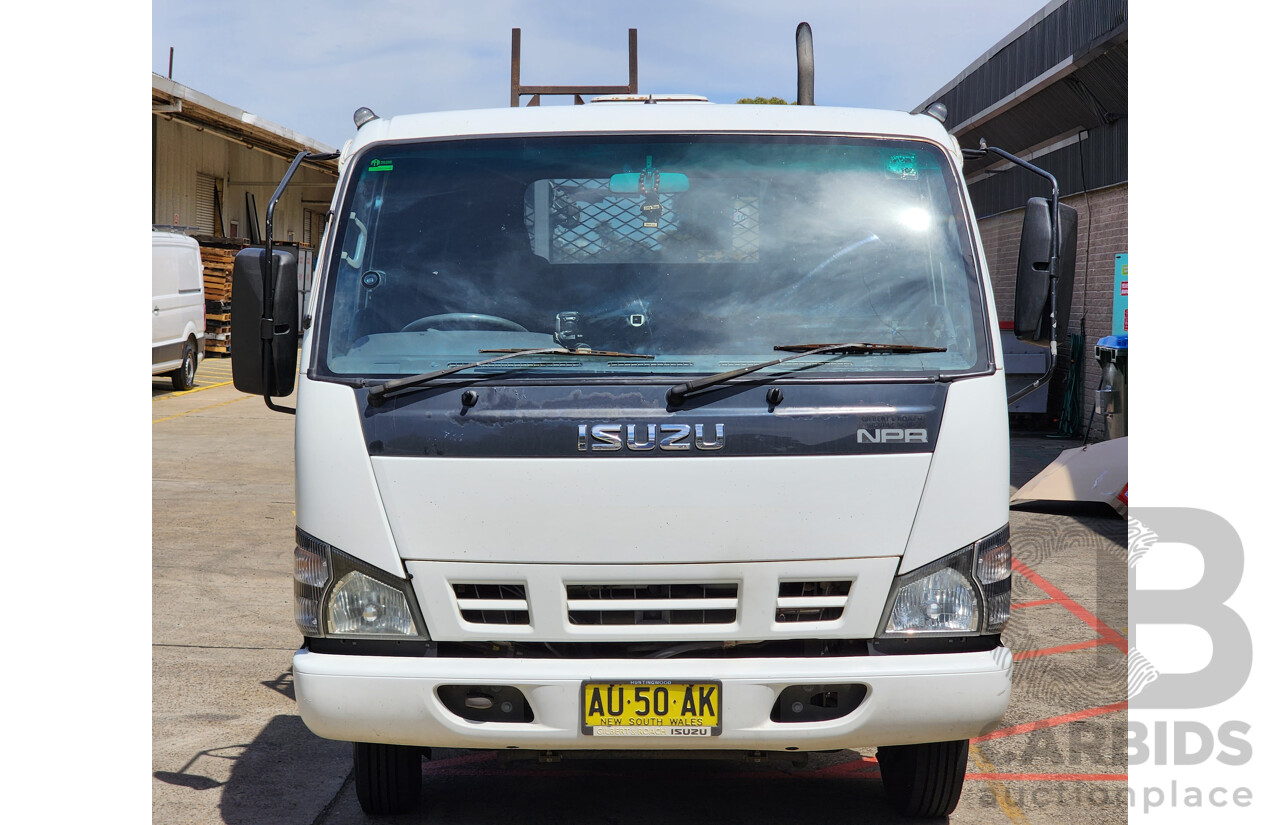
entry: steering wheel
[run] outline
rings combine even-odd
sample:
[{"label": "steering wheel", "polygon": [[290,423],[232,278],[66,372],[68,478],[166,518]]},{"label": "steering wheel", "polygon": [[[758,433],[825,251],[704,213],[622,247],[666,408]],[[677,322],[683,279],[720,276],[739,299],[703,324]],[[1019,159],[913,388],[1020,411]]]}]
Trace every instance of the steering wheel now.
[{"label": "steering wheel", "polygon": [[496,316],[483,314],[455,312],[426,316],[411,322],[402,328],[401,332],[410,332],[426,330],[438,324],[461,325],[465,328],[488,328],[520,332],[528,332],[527,328],[514,321]]}]

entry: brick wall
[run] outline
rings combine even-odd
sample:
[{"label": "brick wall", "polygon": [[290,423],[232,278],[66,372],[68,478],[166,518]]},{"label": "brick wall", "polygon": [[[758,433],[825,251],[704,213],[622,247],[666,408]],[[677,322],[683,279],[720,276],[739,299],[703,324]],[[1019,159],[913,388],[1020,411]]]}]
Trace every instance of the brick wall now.
[{"label": "brick wall", "polygon": [[[1128,252],[1127,217],[1127,183],[1065,198],[1061,201],[1078,211],[1077,257],[1071,316],[1067,325],[1059,319],[1059,366],[1051,383],[1048,404],[1050,421],[1045,424],[1054,429],[1060,413],[1068,370],[1069,334],[1079,331],[1082,314],[1085,319],[1084,378],[1080,412],[1082,428],[1089,423],[1095,391],[1100,380],[1100,370],[1093,349],[1099,339],[1111,334],[1114,291],[1114,262],[1116,254]],[[1023,210],[1015,210],[978,221],[986,258],[991,273],[999,320],[1013,320],[1013,303]],[[1104,434],[1102,417],[1094,414],[1090,440],[1096,440]]]}]

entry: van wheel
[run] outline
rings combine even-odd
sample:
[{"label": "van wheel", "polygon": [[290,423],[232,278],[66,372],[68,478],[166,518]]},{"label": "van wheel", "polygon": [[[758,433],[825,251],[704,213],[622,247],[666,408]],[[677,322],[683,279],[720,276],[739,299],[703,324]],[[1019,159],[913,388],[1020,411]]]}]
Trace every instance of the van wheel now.
[{"label": "van wheel", "polygon": [[357,797],[365,814],[376,815],[407,813],[417,808],[421,791],[423,747],[365,743],[353,743],[353,758]]},{"label": "van wheel", "polygon": [[969,740],[953,741],[878,748],[877,753],[884,788],[891,804],[901,814],[910,817],[941,817],[950,815],[958,805],[967,764]]},{"label": "van wheel", "polygon": [[171,373],[171,378],[174,389],[179,391],[188,390],[194,387],[197,364],[196,348],[190,339],[183,344],[182,361],[178,369]]}]

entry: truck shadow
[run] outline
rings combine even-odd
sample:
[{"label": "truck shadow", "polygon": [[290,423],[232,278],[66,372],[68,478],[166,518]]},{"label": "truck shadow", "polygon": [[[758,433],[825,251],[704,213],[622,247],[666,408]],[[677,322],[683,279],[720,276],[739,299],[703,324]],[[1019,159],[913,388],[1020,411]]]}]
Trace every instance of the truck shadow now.
[{"label": "truck shadow", "polygon": [[350,770],[350,744],[320,739],[310,732],[297,715],[274,716],[251,742],[201,750],[177,771],[156,771],[152,776],[163,782],[196,791],[218,793],[221,820],[228,825],[261,825],[265,823],[312,823],[317,815],[340,791]]},{"label": "truck shadow", "polygon": [[869,823],[922,822],[899,817],[887,805],[874,764],[858,761],[828,763],[816,767],[782,768],[727,760],[610,758],[569,760],[549,765],[516,762],[503,767],[497,754],[471,751],[437,751],[435,759],[424,763],[424,790],[420,812],[396,820],[427,824],[506,825],[513,823],[661,823],[703,825],[710,823],[805,823],[811,825],[848,822],[852,818]]}]

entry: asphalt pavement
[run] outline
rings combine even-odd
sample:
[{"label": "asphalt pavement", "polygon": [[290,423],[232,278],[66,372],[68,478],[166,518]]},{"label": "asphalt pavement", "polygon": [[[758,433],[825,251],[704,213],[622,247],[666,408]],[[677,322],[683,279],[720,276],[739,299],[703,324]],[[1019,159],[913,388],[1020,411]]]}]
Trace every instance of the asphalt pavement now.
[{"label": "asphalt pavement", "polygon": [[[292,619],[293,417],[268,410],[261,398],[240,394],[230,383],[230,360],[210,357],[199,367],[195,389],[174,393],[165,378],[153,380],[153,821],[157,823],[320,825],[385,821],[413,823],[761,823],[898,822],[883,800],[873,750],[812,755],[803,766],[786,760],[589,758],[543,763],[481,751],[436,750],[424,766],[424,799],[418,814],[370,819],[358,807],[351,775],[350,744],[319,739],[304,728],[294,705],[290,660],[300,640]],[[965,792],[951,823],[1120,823],[1127,820],[1126,689],[1127,664],[1125,521],[1109,510],[1060,507],[1010,513],[1015,554],[1014,611],[1003,638],[1015,654],[1013,695],[1003,727],[972,744]],[[1074,443],[1021,432],[1013,437],[1011,492]]]}]

